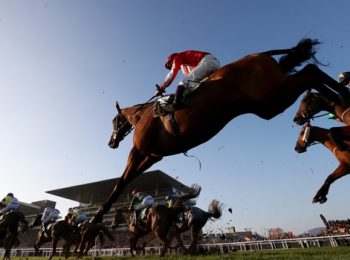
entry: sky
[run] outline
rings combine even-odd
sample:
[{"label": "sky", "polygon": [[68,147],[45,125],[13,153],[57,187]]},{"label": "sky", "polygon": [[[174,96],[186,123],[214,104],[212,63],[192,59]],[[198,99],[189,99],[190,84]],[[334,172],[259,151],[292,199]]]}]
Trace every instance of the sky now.
[{"label": "sky", "polygon": [[[171,53],[191,49],[205,50],[217,57],[223,65],[255,52],[292,47],[304,37],[318,39],[323,43],[318,47],[317,58],[326,65],[320,68],[336,79],[341,71],[349,70],[350,36],[348,29],[350,2],[338,0],[281,1],[235,0],[170,1],[154,0],[144,1],[128,0],[102,1],[80,0],[38,0],[34,1],[0,0],[0,172],[3,197],[10,191],[21,201],[28,203],[48,198],[57,202],[57,208],[63,212],[79,203],[45,193],[47,191],[121,176],[132,144],[132,134],[126,137],[116,150],[110,149],[107,144],[111,133],[116,101],[123,107],[145,102],[155,93],[155,85],[163,81],[167,72],[164,66],[165,59]],[[278,227],[298,234],[323,224],[318,215],[322,214],[328,219],[346,219],[350,217],[348,205],[350,178],[345,177],[332,184],[326,204],[313,204],[312,199],[324,180],[339,165],[333,155],[321,145],[311,146],[305,154],[297,154],[293,149],[301,128],[292,121],[301,99],[283,113],[268,121],[251,114],[243,115],[234,119],[210,141],[189,151],[201,160],[201,169],[196,159],[186,157],[182,154],[165,158],[148,170],[161,170],[187,185],[196,183],[202,186],[202,192],[196,204],[205,210],[214,197],[224,203],[222,219],[205,226],[208,233],[235,226],[238,231],[247,229],[263,234],[269,229]],[[327,128],[336,124],[325,118],[316,119],[312,124]],[[181,72],[168,91],[173,93],[182,76]],[[232,207],[232,214],[227,210]]]}]

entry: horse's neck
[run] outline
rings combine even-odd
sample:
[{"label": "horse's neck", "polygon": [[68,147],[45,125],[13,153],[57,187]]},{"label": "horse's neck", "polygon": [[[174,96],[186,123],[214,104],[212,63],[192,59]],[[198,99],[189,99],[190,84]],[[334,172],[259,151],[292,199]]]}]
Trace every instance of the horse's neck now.
[{"label": "horse's neck", "polygon": [[320,111],[324,111],[335,112],[335,108],[336,104],[323,95],[319,94],[315,94],[317,99],[318,99],[320,106]]},{"label": "horse's neck", "polygon": [[316,141],[321,143],[332,152],[335,146],[335,145],[331,140],[329,136],[329,130],[327,129],[322,128],[318,127],[312,127],[312,139],[314,139]]},{"label": "horse's neck", "polygon": [[122,113],[127,119],[130,124],[135,125],[142,117],[151,107],[154,104],[152,103],[148,103],[146,104],[141,104],[130,107],[129,107],[122,109]]}]

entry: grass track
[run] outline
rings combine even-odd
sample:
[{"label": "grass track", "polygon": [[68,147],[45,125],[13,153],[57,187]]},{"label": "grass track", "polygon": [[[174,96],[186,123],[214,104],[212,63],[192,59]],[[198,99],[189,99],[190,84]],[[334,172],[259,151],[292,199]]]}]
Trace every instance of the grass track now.
[{"label": "grass track", "polygon": [[[241,252],[226,254],[215,255],[195,256],[169,255],[161,259],[169,260],[167,259],[176,260],[180,259],[207,260],[235,259],[240,260],[268,260],[272,259],[285,260],[322,260],[350,260],[350,247],[344,247],[330,248],[319,248],[299,249],[279,250],[271,251],[273,250],[268,250],[252,252]],[[104,260],[131,259],[135,260],[140,259],[147,259],[151,260],[160,259],[159,256],[142,256],[138,257],[95,257],[84,257],[83,260]],[[11,260],[43,260],[48,258],[40,257],[21,257],[12,257]],[[53,260],[62,260],[65,258],[54,257]],[[75,257],[71,257],[68,259],[76,259]]]}]

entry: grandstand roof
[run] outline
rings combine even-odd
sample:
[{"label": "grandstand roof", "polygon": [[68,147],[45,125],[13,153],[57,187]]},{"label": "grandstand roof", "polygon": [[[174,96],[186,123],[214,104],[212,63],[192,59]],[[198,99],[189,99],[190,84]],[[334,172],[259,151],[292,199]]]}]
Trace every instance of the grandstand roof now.
[{"label": "grandstand roof", "polygon": [[[82,203],[89,203],[94,204],[106,200],[112,191],[114,187],[119,181],[120,178],[114,178],[96,182],[88,183],[54,190],[46,191],[47,193]],[[184,192],[188,191],[189,187],[181,183],[163,172],[159,170],[152,171],[146,172],[137,177],[133,182],[128,185],[120,197],[123,197],[130,193],[131,190],[137,187],[139,190],[144,191],[164,190],[174,188],[179,191]]]},{"label": "grandstand roof", "polygon": [[20,202],[20,208],[19,208],[21,212],[25,215],[35,214],[39,213],[41,209],[40,206],[35,205],[31,204],[30,204],[23,202],[20,201],[19,204]]}]

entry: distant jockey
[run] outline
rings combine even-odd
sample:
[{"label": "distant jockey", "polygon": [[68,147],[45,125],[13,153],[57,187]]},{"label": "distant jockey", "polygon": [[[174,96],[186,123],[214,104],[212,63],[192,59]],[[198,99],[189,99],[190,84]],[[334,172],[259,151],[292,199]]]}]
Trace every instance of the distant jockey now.
[{"label": "distant jockey", "polygon": [[75,209],[71,211],[72,215],[72,217],[74,225],[78,226],[78,225],[82,223],[87,219],[87,215],[84,213],[79,210],[81,209],[76,208]]},{"label": "distant jockey", "polygon": [[153,197],[150,195],[140,191],[136,188],[131,192],[132,197],[131,204],[130,202],[129,210],[134,210],[134,224],[136,225],[138,224],[139,214],[143,209],[150,207],[153,205],[154,201]]},{"label": "distant jockey", "polygon": [[14,197],[13,193],[8,193],[5,198],[4,197],[0,203],[3,207],[0,213],[2,215],[12,210],[17,211],[19,208],[19,201]]},{"label": "distant jockey", "polygon": [[56,221],[59,217],[60,212],[59,210],[54,208],[46,207],[43,212],[41,220],[44,227],[46,230],[47,225]]}]

